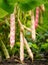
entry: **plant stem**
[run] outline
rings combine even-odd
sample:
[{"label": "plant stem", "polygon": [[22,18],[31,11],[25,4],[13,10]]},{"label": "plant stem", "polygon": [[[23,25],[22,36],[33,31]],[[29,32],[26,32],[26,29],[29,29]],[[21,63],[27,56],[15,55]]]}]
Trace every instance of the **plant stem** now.
[{"label": "plant stem", "polygon": [[6,48],[6,47],[2,40],[1,41],[1,46],[3,51],[6,58],[6,59],[10,58],[8,51]]}]

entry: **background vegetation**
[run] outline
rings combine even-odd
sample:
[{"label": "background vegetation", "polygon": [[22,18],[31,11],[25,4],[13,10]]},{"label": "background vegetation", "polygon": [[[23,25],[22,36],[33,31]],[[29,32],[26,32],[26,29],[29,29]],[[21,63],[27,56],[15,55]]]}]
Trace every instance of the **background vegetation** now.
[{"label": "background vegetation", "polygon": [[[18,11],[20,11],[20,15],[19,16],[22,23],[23,24],[28,27],[32,26],[31,25],[31,20],[29,12],[31,10],[35,11],[33,12],[35,13],[35,12],[36,7],[41,5],[44,4],[45,6],[45,12],[41,12],[42,14],[42,16],[40,15],[38,27],[36,29],[36,40],[34,43],[31,38],[31,33],[25,30],[24,31],[24,35],[26,38],[30,47],[33,52],[35,59],[42,59],[46,57],[47,59],[48,57],[48,0],[44,1],[46,0],[0,0],[0,55],[3,59],[6,58],[7,58],[5,52],[5,47],[8,52],[7,55],[13,56],[17,56],[15,55],[19,56],[20,42],[20,28],[18,24]],[[16,36],[15,43],[15,44],[13,48],[12,49],[11,51],[10,44],[10,40],[9,42],[10,36],[10,15],[13,11],[15,6],[16,8],[16,23],[15,21],[16,29],[16,33],[15,38]],[[29,57],[25,47],[24,51],[25,49],[25,54],[24,54],[26,58],[30,58]]]}]

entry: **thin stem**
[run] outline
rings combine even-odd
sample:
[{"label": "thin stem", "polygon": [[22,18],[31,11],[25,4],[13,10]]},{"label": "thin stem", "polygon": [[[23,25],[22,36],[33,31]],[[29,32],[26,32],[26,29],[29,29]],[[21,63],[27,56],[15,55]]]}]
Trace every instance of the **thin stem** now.
[{"label": "thin stem", "polygon": [[6,59],[9,58],[10,58],[8,51],[6,48],[6,47],[2,40],[1,41],[1,46],[3,51],[6,58]]}]

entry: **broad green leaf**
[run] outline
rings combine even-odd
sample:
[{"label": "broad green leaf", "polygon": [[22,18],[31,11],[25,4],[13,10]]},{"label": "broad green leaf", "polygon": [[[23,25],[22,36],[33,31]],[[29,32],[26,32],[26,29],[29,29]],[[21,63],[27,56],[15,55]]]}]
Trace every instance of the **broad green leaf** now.
[{"label": "broad green leaf", "polygon": [[15,5],[17,2],[17,0],[7,0],[8,4],[11,5],[15,6]]},{"label": "broad green leaf", "polygon": [[13,12],[14,8],[14,6],[7,4],[9,3],[5,0],[4,0],[2,4],[1,8],[10,13]]},{"label": "broad green leaf", "polygon": [[32,0],[18,0],[19,3],[28,3]]},{"label": "broad green leaf", "polygon": [[39,6],[48,2],[47,0],[46,1],[44,0],[28,0],[24,1],[24,0],[21,2],[19,2],[19,6],[23,11],[27,11],[33,9],[34,9],[38,6]]},{"label": "broad green leaf", "polygon": [[1,18],[5,17],[8,13],[4,10],[0,8],[0,18]]},{"label": "broad green leaf", "polygon": [[[0,0],[0,8],[1,8],[9,13],[12,13],[14,9],[14,5],[10,5],[10,2],[8,2],[7,0]],[[12,3],[12,2],[11,2]],[[0,12],[1,13],[1,12]]]},{"label": "broad green leaf", "polygon": [[0,8],[3,2],[3,0],[0,0]]},{"label": "broad green leaf", "polygon": [[14,9],[14,6],[12,5],[8,5],[10,4],[6,1],[8,0],[0,0],[0,18],[2,18],[6,16],[8,14],[12,13]]},{"label": "broad green leaf", "polygon": [[[22,9],[23,11],[27,11],[32,9],[35,9],[37,6],[40,6],[41,4],[44,4],[44,3],[48,2],[48,0],[45,1],[45,0],[0,0],[0,8],[9,13],[9,14],[13,12],[16,3],[18,3],[19,6],[21,10]],[[0,13],[2,12],[0,11]],[[5,14],[5,13],[4,14]],[[4,16],[5,16],[5,15]]]}]

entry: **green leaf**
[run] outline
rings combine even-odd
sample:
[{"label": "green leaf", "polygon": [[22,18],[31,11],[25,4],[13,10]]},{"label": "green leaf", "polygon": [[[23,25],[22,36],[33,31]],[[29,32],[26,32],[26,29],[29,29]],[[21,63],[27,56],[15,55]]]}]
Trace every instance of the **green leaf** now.
[{"label": "green leaf", "polygon": [[7,0],[8,4],[11,5],[15,6],[15,5],[17,2],[17,0]]},{"label": "green leaf", "polygon": [[0,18],[3,18],[4,17],[8,14],[12,13],[14,9],[14,6],[9,4],[10,3],[6,0],[0,0]]},{"label": "green leaf", "polygon": [[1,18],[5,17],[8,13],[4,10],[0,8],[0,18]]},{"label": "green leaf", "polygon": [[10,5],[9,4],[6,0],[4,0],[1,7],[2,8],[9,13],[12,13],[14,9],[14,6]]},{"label": "green leaf", "polygon": [[[0,0],[0,8],[1,8],[9,13],[12,13],[14,9],[14,5],[10,5],[10,2],[7,2],[10,0],[1,0],[3,1]],[[12,3],[12,2],[11,1],[11,3]]]},{"label": "green leaf", "polygon": [[32,47],[36,49],[40,49],[39,48],[36,44],[32,44]]},{"label": "green leaf", "polygon": [[41,45],[41,49],[43,49],[48,50],[48,43],[43,44]]},{"label": "green leaf", "polygon": [[23,2],[19,2],[19,6],[23,11],[27,11],[33,9],[34,9],[38,6],[39,6],[48,2],[47,0],[46,1],[44,0],[25,0],[27,1],[23,0],[24,1],[20,0]]}]

